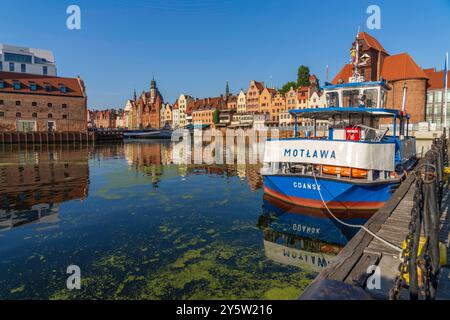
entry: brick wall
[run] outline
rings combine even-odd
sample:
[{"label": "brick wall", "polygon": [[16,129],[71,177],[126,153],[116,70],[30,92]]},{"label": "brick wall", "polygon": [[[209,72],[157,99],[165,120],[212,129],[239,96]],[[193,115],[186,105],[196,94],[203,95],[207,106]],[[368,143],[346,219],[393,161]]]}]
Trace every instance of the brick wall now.
[{"label": "brick wall", "polygon": [[[47,125],[48,121],[54,121],[56,131],[66,131],[83,132],[87,131],[87,103],[86,98],[76,97],[58,96],[34,94],[4,93],[0,93],[0,112],[3,112],[3,116],[0,116],[0,131],[17,131],[17,120],[36,121],[36,131],[48,131]],[[18,101],[21,105],[16,105]],[[20,112],[20,116],[16,115]]]},{"label": "brick wall", "polygon": [[396,109],[401,110],[402,106],[403,92],[403,88],[405,82],[408,89],[407,88],[406,108],[406,112],[410,114],[411,117],[410,122],[413,123],[424,121],[425,119],[426,92],[427,80],[423,79],[411,79],[407,80],[403,80],[395,81],[389,83],[392,88],[388,93],[387,98],[387,108],[392,109]]}]

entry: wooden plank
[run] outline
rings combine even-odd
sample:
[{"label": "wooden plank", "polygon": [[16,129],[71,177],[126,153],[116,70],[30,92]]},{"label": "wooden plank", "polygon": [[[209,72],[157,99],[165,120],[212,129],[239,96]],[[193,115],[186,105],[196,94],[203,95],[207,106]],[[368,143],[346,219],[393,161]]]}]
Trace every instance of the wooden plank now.
[{"label": "wooden plank", "polygon": [[[348,243],[336,258],[332,262],[329,267],[320,272],[314,281],[319,281],[325,279],[330,279],[344,281],[354,267],[360,259],[368,245],[372,242],[373,237],[364,230],[360,230]],[[390,199],[386,202],[385,206],[376,212],[366,224],[365,227],[375,233],[379,231],[383,224],[394,211],[411,188],[414,181],[414,175],[410,175],[399,187]]]},{"label": "wooden plank", "polygon": [[377,265],[382,255],[376,253],[370,254],[364,253],[361,258],[352,270],[345,280],[345,284],[346,283],[364,288],[366,281],[370,274],[366,273],[368,268],[373,265]]},{"label": "wooden plank", "polygon": [[370,295],[376,299],[380,299],[387,300],[389,299],[389,293],[394,284],[396,278],[398,274],[398,268],[400,264],[401,260],[399,258],[388,255],[383,255],[378,265],[381,274],[380,287],[376,288],[370,290],[366,288],[366,290]]}]

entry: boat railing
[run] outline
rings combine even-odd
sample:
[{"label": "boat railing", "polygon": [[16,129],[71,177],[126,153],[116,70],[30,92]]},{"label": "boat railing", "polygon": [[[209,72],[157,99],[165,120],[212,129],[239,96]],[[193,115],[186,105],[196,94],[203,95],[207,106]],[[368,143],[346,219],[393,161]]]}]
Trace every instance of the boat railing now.
[{"label": "boat railing", "polygon": [[365,125],[359,124],[354,126],[354,128],[360,128],[362,133],[363,133],[364,141],[377,142],[381,142],[384,138],[389,130],[389,128],[383,129],[376,129]]}]

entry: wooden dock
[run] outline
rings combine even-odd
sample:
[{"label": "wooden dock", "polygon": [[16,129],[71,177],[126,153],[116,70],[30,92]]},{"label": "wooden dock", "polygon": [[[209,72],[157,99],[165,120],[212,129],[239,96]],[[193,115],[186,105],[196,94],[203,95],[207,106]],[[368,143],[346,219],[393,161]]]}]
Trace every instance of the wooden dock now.
[{"label": "wooden dock", "polygon": [[[394,286],[400,273],[399,268],[403,260],[402,253],[372,236],[364,230],[360,230],[349,242],[329,266],[321,272],[299,299],[388,299],[392,298],[391,290]],[[364,226],[378,236],[399,248],[403,248],[403,244],[408,235],[413,208],[415,204],[416,182],[416,173],[412,172],[403,182],[383,208],[376,212],[372,218]],[[443,190],[439,232],[439,241],[447,246],[447,260],[450,256],[449,245],[449,238],[450,224],[448,208],[450,204],[450,192],[448,184],[445,184]],[[440,267],[436,299],[450,299],[450,283],[449,260],[446,266]],[[380,274],[379,286],[368,285],[373,279],[373,266],[377,266]],[[404,285],[396,299],[410,299],[410,293],[407,286]]]},{"label": "wooden dock", "polygon": [[95,136],[93,132],[72,132],[68,131],[42,132],[6,132],[0,131],[0,144],[4,145],[7,144],[66,144],[75,143],[88,144],[94,142]]},{"label": "wooden dock", "polygon": [[79,143],[82,144],[90,144],[96,142],[100,142],[123,141],[123,130],[95,130],[97,131],[75,132],[60,131],[50,132],[0,132],[0,145],[15,144],[69,144]]}]

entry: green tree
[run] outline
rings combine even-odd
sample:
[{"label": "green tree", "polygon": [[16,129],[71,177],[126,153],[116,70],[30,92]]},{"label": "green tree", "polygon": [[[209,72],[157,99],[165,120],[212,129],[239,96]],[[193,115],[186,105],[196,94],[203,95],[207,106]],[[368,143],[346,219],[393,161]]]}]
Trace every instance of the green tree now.
[{"label": "green tree", "polygon": [[279,91],[280,93],[284,95],[285,94],[289,91],[292,86],[295,90],[297,87],[297,83],[292,81],[289,82],[287,82]]},{"label": "green tree", "polygon": [[310,75],[310,71],[309,67],[302,65],[298,68],[297,79],[297,86],[299,87],[304,86],[308,86],[310,85],[310,81],[309,79]]}]

